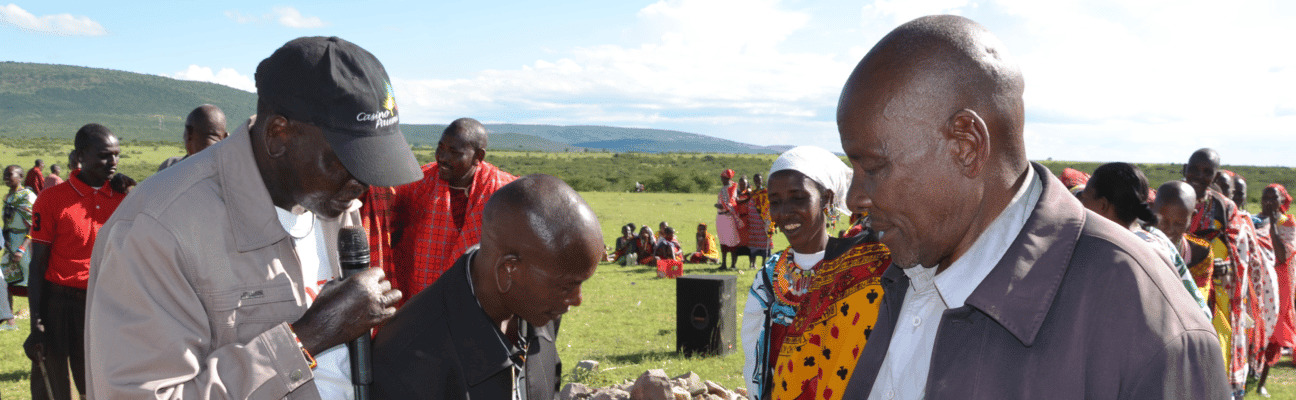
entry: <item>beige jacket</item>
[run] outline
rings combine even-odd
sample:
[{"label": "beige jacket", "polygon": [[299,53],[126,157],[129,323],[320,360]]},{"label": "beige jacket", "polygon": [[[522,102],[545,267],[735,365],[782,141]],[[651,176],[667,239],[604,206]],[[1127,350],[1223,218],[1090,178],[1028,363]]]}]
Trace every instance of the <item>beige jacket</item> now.
[{"label": "beige jacket", "polygon": [[[237,398],[272,399],[318,399],[313,375],[288,326],[307,310],[301,267],[289,235],[280,224],[251,152],[251,141],[245,124],[223,141],[190,157],[186,163],[161,171],[135,188],[100,231],[91,260],[85,342],[89,398],[107,399],[214,399]],[[342,223],[359,222],[358,213],[349,213],[339,220],[323,220],[330,265],[339,273],[335,238]]]}]

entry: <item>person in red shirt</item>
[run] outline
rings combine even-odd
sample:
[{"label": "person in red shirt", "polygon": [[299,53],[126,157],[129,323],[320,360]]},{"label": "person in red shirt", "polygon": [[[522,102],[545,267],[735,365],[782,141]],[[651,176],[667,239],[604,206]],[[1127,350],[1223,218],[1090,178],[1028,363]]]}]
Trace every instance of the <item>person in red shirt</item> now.
[{"label": "person in red shirt", "polygon": [[44,184],[44,188],[51,188],[59,184],[64,182],[64,179],[60,176],[62,176],[62,170],[59,164],[55,164],[50,167],[50,173],[45,177]]},{"label": "person in red shirt", "polygon": [[36,159],[34,167],[29,170],[25,176],[24,185],[32,189],[35,193],[39,194],[43,190],[45,181],[43,173],[44,163],[42,159]]},{"label": "person in red shirt", "polygon": [[486,202],[494,192],[517,178],[484,161],[489,136],[480,122],[470,118],[462,118],[452,122],[444,131],[436,151],[436,162],[422,166],[424,177],[422,181],[399,187],[394,197],[390,215],[392,223],[391,237],[394,260],[383,267],[394,287],[400,289],[407,300],[433,283],[447,270],[466,249],[478,243],[480,238],[481,213]]},{"label": "person in red shirt", "polygon": [[[31,232],[32,242],[29,285],[29,298],[31,314],[31,333],[24,344],[24,349],[33,362],[31,383],[32,398],[70,399],[68,370],[70,366],[76,387],[83,399],[85,393],[83,336],[85,315],[85,300],[91,255],[99,227],[105,223],[126,195],[109,183],[122,181],[116,172],[120,147],[116,136],[105,126],[91,122],[79,129],[74,140],[74,156],[84,168],[73,171],[64,183],[46,190],[39,195],[34,205]],[[47,394],[46,381],[53,392]]]}]

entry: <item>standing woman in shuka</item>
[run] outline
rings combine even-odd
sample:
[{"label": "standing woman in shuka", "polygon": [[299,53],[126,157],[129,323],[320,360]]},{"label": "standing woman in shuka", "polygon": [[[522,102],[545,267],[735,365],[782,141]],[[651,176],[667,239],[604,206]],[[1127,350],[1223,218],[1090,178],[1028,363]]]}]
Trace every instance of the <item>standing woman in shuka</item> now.
[{"label": "standing woman in shuka", "polygon": [[783,153],[772,165],[767,182],[771,222],[782,231],[790,244],[789,248],[772,255],[755,277],[744,311],[742,338],[745,355],[744,375],[750,396],[756,399],[794,398],[804,391],[816,398],[840,396],[875,320],[882,293],[878,279],[890,260],[885,246],[867,241],[871,234],[849,239],[830,238],[825,226],[830,214],[847,213],[844,200],[851,178],[851,170],[833,154],[820,148],[803,145]]},{"label": "standing woman in shuka", "polygon": [[739,230],[745,225],[738,215],[737,204],[737,185],[732,179],[736,172],[731,169],[727,169],[720,174],[721,186],[716,204],[717,212],[716,228],[721,247],[721,270],[725,269],[729,266],[736,264],[737,256],[735,252],[740,244]]},{"label": "standing woman in shuka", "polygon": [[1282,348],[1290,348],[1296,345],[1296,310],[1293,303],[1296,293],[1293,289],[1292,278],[1296,271],[1296,257],[1292,257],[1296,249],[1296,219],[1288,213],[1292,198],[1281,184],[1274,183],[1262,190],[1261,202],[1262,210],[1260,217],[1264,222],[1257,228],[1260,234],[1271,237],[1275,261],[1275,270],[1278,283],[1278,291],[1277,295],[1279,306],[1278,320],[1266,349],[1266,362],[1257,384],[1257,392],[1268,398],[1265,386],[1270,368],[1281,359]]},{"label": "standing woman in shuka", "polygon": [[[1154,226],[1159,221],[1148,202],[1148,186],[1146,178],[1141,169],[1131,163],[1115,162],[1098,166],[1080,194],[1080,201],[1088,209],[1129,230],[1145,242],[1156,253],[1162,256],[1174,274],[1178,276],[1188,294],[1194,299],[1208,320],[1212,318],[1213,312],[1201,294],[1184,258],[1180,253],[1178,247],[1160,230]],[[1146,228],[1143,223],[1149,224]]]},{"label": "standing woman in shuka", "polygon": [[3,200],[3,220],[0,220],[3,229],[4,245],[0,262],[0,269],[3,273],[4,283],[8,288],[0,296],[5,296],[0,301],[0,330],[15,330],[16,328],[12,311],[12,286],[26,286],[31,255],[27,251],[31,249],[29,231],[32,221],[32,207],[37,196],[31,189],[22,185],[23,181],[22,168],[17,165],[10,165],[3,170],[3,179],[10,190]]}]

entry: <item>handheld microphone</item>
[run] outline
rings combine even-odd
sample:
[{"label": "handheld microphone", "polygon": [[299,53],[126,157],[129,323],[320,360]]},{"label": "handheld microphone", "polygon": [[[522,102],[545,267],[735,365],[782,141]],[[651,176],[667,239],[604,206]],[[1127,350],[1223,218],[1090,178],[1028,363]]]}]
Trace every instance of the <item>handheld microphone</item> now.
[{"label": "handheld microphone", "polygon": [[[338,242],[339,260],[344,278],[348,278],[365,270],[370,267],[370,254],[367,235],[361,227],[344,227],[339,232]],[[371,361],[371,335],[367,332],[356,339],[347,344],[353,385],[355,388],[356,400],[369,400],[369,387],[373,380],[373,375]]]}]

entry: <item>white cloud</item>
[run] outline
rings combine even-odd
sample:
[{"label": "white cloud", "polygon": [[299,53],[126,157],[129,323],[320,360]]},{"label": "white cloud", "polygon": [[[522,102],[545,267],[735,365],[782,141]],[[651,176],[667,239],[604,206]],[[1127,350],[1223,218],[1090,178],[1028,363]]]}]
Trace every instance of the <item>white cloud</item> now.
[{"label": "white cloud", "polygon": [[226,16],[240,24],[246,24],[256,22],[260,20],[257,16],[248,15],[236,10],[232,10],[224,12]]},{"label": "white cloud", "polygon": [[460,79],[394,79],[405,122],[445,122],[464,115],[500,122],[640,126],[685,130],[751,143],[778,139],[783,144],[791,126],[815,125],[819,137],[814,144],[839,149],[834,132],[822,129],[825,121],[833,121],[837,92],[854,63],[832,55],[785,51],[781,48],[789,36],[807,25],[812,16],[805,12],[789,10],[773,0],[661,0],[638,11],[639,23],[627,31],[627,36],[641,38],[644,42],[627,45],[596,45],[556,51],[555,59],[541,60],[513,69],[483,70],[473,77]]},{"label": "white cloud", "polygon": [[293,7],[275,7],[269,16],[284,26],[292,28],[318,28],[330,25],[317,16],[306,16]]},{"label": "white cloud", "polygon": [[243,13],[236,10],[226,11],[224,15],[239,24],[258,23],[265,21],[271,21],[290,28],[304,29],[325,27],[331,24],[316,16],[308,16],[304,15],[294,7],[282,6],[280,7],[274,7],[271,12],[260,17]]},{"label": "white cloud", "polygon": [[1291,12],[1276,12],[1272,0],[1240,0],[1224,8],[1205,0],[1064,0],[1045,2],[1026,0],[879,0],[860,5],[849,26],[828,26],[813,4],[772,0],[661,0],[638,11],[638,23],[623,32],[626,42],[553,49],[549,56],[522,66],[484,70],[470,76],[447,79],[394,79],[405,122],[443,123],[465,115],[493,122],[612,125],[677,129],[763,145],[810,144],[840,150],[835,127],[836,100],[851,69],[876,41],[900,24],[922,15],[945,13],[972,17],[1004,41],[1019,63],[1026,78],[1028,150],[1031,157],[1091,161],[1179,162],[1199,146],[1217,146],[1228,163],[1296,165],[1296,160],[1271,149],[1296,144],[1290,127],[1296,118],[1296,52],[1279,51],[1296,32]]},{"label": "white cloud", "polygon": [[214,73],[212,68],[195,65],[190,65],[186,70],[174,73],[172,77],[177,79],[184,80],[208,82],[215,83],[250,92],[256,92],[255,82],[250,77],[240,74],[232,68],[223,68]]},{"label": "white cloud", "polygon": [[85,16],[74,16],[67,13],[37,16],[23,9],[15,4],[11,3],[0,8],[0,21],[29,32],[65,36],[102,36],[108,33],[101,24]]}]

